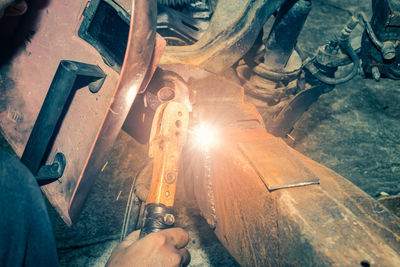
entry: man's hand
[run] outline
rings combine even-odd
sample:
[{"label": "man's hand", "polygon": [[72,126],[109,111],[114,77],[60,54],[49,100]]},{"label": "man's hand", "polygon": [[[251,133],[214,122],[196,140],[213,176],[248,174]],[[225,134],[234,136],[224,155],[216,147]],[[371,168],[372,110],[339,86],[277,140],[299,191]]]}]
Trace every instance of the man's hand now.
[{"label": "man's hand", "polygon": [[110,267],[121,266],[161,266],[165,267],[174,266],[185,266],[189,264],[190,260],[190,255],[185,247],[188,243],[188,235],[182,228],[173,228],[150,234],[138,241],[139,231],[134,232],[127,236],[124,241],[119,244],[114,250],[106,266]]}]

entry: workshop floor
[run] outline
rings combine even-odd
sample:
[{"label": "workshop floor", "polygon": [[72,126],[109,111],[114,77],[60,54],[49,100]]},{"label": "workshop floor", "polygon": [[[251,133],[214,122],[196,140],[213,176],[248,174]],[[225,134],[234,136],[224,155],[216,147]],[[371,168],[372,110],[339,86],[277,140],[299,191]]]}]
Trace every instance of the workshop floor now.
[{"label": "workshop floor", "polygon": [[[346,84],[338,86],[331,92],[322,96],[299,121],[291,135],[296,141],[288,141],[297,150],[334,170],[345,177],[375,198],[399,196],[400,187],[400,81],[384,80],[378,82],[363,79],[359,76]],[[68,228],[50,207],[50,212],[57,241],[60,262],[62,266],[104,266],[113,248],[118,244],[126,204],[132,179],[145,161],[147,153],[147,147],[139,144],[124,132],[121,131],[104,171],[100,174],[96,182],[78,222],[73,228]],[[370,16],[370,0],[357,1],[335,0],[313,0],[313,9],[307,21],[299,42],[301,46],[311,52],[328,40],[342,28],[352,12],[362,10]],[[188,247],[192,256],[191,266],[233,266],[237,265],[213,234],[194,206],[180,207],[181,214],[177,222],[188,231],[191,239]]]}]

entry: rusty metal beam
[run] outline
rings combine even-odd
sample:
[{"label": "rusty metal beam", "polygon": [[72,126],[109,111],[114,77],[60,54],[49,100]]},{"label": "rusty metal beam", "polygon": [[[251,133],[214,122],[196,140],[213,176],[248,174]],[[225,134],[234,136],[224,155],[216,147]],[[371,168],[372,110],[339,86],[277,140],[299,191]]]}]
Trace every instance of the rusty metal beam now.
[{"label": "rusty metal beam", "polygon": [[[205,152],[192,147],[187,148],[185,167],[185,184],[191,186],[188,191],[193,192],[203,215],[221,242],[242,266],[366,266],[398,266],[400,262],[400,220],[377,201],[340,175],[310,159],[289,147],[284,141],[269,134],[265,130],[254,106],[243,101],[239,94],[230,93],[230,98],[223,96],[230,91],[244,92],[240,86],[233,86],[231,82],[220,78],[217,84],[212,74],[205,78],[193,78],[195,72],[193,68],[190,86],[196,91],[201,91],[193,108],[193,115],[197,120],[210,122],[218,129],[221,135],[216,145]],[[320,183],[288,188],[269,188],[264,176],[269,174],[267,170],[273,170],[273,180],[281,184],[292,183],[293,179],[318,178]],[[250,158],[243,153],[243,147],[248,147],[249,143],[253,149],[259,149],[255,155],[264,159]],[[263,161],[265,172],[260,172],[255,163]]]}]

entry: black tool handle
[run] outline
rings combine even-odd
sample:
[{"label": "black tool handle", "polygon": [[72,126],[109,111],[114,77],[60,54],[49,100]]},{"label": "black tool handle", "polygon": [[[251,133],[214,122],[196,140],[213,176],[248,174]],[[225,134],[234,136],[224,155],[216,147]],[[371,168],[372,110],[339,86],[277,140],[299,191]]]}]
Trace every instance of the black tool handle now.
[{"label": "black tool handle", "polygon": [[139,238],[142,238],[151,233],[156,232],[173,227],[175,220],[172,209],[160,203],[150,203],[145,205],[145,215]]}]

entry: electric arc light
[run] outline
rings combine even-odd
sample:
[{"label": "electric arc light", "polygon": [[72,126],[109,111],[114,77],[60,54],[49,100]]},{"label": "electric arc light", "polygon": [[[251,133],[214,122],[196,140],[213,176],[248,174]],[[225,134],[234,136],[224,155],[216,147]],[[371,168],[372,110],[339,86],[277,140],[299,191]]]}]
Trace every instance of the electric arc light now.
[{"label": "electric arc light", "polygon": [[218,133],[216,129],[216,128],[209,124],[205,123],[200,123],[193,128],[192,132],[194,136],[194,141],[196,146],[202,149],[208,149],[216,145],[218,141]]}]

